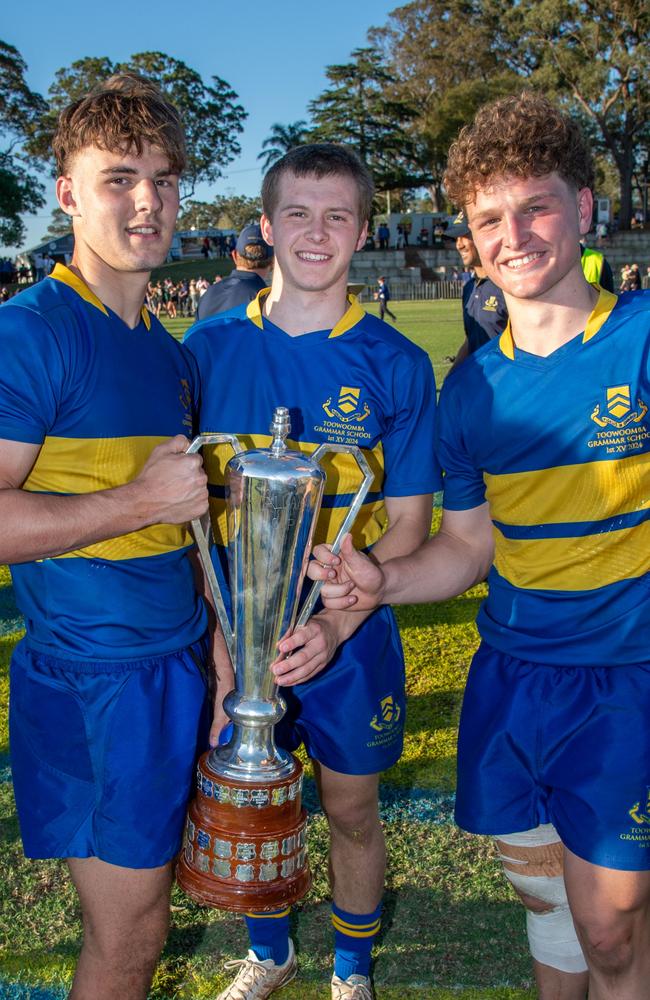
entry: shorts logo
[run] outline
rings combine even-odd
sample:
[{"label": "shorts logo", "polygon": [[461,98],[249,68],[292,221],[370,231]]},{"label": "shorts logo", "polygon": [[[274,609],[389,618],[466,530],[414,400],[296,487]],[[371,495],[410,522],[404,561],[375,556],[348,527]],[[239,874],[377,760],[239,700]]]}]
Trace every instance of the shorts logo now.
[{"label": "shorts logo", "polygon": [[401,716],[401,708],[395,702],[391,694],[380,701],[380,712],[373,717],[370,723],[372,728],[379,732],[392,728],[397,724]]},{"label": "shorts logo", "polygon": [[646,791],[646,799],[644,807],[644,811],[641,811],[641,800],[635,803],[633,807],[629,811],[630,816],[636,824],[641,825],[645,824],[650,825],[650,785]]},{"label": "shorts logo", "polygon": [[491,295],[485,302],[483,306],[483,311],[496,312],[498,308],[498,301],[495,295]]},{"label": "shorts logo", "polygon": [[353,421],[359,423],[366,419],[370,413],[369,405],[364,402],[362,410],[360,404],[361,388],[342,386],[341,385],[336,406],[332,406],[332,395],[322,405],[325,412],[330,419],[336,418],[345,423]]},{"label": "shorts logo", "polygon": [[601,408],[600,403],[596,405],[590,416],[593,421],[600,427],[610,426],[616,428],[623,428],[632,423],[639,423],[645,416],[648,411],[648,407],[641,399],[637,397],[637,409],[633,411],[630,384],[606,387],[606,394],[605,403],[607,412],[601,416]]}]

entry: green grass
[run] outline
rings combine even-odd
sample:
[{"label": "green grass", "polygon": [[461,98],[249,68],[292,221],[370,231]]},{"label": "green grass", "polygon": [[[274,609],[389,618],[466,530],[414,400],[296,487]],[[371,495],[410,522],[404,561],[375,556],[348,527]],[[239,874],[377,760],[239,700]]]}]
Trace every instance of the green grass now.
[{"label": "green grass", "polygon": [[[531,1000],[534,996],[524,930],[524,915],[502,876],[489,839],[468,836],[451,825],[390,819],[385,823],[388,851],[388,867],[383,928],[376,951],[375,974],[378,1000]],[[399,608],[397,613],[407,664],[408,707],[404,755],[382,780],[403,789],[413,788],[445,793],[454,790],[457,719],[468,666],[479,639],[473,622],[485,587],[479,586],[461,597],[441,604]],[[0,784],[0,977],[53,987],[69,985],[81,937],[78,906],[61,861],[27,862],[22,855],[10,784]],[[226,983],[222,962],[245,954],[246,938],[243,922],[233,915],[197,907],[174,888],[172,928],[157,974],[150,1000],[211,1000]],[[292,930],[300,955],[300,977],[278,994],[279,1000],[320,1000],[328,994],[331,954],[328,888],[326,878],[327,831],[323,816],[315,815],[309,823],[309,844],[314,883],[307,897],[294,910]],[[463,337],[459,302],[397,302],[398,327],[428,351],[439,377],[446,369],[445,354],[453,353]],[[15,637],[0,638],[0,755],[7,752],[6,708],[7,666]],[[171,321],[172,332],[179,337],[188,321]],[[7,571],[0,567],[0,588],[8,584]]]}]

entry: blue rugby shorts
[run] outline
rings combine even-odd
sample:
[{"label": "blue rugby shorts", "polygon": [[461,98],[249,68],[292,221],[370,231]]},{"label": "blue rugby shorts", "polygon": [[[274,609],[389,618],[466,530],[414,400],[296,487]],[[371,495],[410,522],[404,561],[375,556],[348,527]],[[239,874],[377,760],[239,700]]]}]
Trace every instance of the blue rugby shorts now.
[{"label": "blue rugby shorts", "polygon": [[650,664],[585,667],[545,665],[517,660],[483,643],[474,657],[467,684],[460,721],[456,820],[461,827],[473,833],[497,835],[518,832],[552,822],[565,846],[587,862],[619,870],[650,870]]},{"label": "blue rugby shorts", "polygon": [[392,610],[382,606],[368,618],[352,637],[342,644],[332,660],[323,671],[305,683],[281,689],[280,693],[287,702],[287,713],[276,728],[276,742],[286,750],[294,750],[302,743],[311,757],[335,772],[358,775],[379,773],[395,764],[402,752],[406,705],[404,660],[398,629]]},{"label": "blue rugby shorts", "polygon": [[10,746],[14,789],[25,855],[32,858],[67,857],[97,857],[109,863],[135,869],[159,867],[173,858],[179,849],[187,804],[192,790],[197,754],[206,746],[209,723],[207,691],[207,642],[204,638],[184,650],[158,657],[128,662],[101,661],[77,662],[35,653],[24,640],[16,647],[11,664],[10,699]]}]

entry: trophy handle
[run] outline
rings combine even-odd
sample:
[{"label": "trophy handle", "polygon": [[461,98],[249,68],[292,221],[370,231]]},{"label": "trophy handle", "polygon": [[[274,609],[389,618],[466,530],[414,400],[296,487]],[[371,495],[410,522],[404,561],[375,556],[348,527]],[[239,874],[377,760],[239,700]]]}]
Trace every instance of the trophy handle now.
[{"label": "trophy handle", "polygon": [[[222,630],[232,663],[235,664],[235,648],[234,637],[210,554],[210,546],[211,526],[208,516],[208,526],[206,531],[198,518],[191,521],[192,530],[198,547],[199,555],[213,599],[218,620]],[[231,444],[234,454],[239,454],[243,449],[237,437],[227,433],[209,433],[196,436],[187,449],[186,454],[194,454],[205,444]]]},{"label": "trophy handle", "polygon": [[[310,456],[313,461],[318,462],[321,457],[328,452],[341,453],[349,453],[353,455],[364,477],[347,514],[335,538],[331,548],[333,554],[338,554],[343,538],[350,529],[366,497],[374,477],[369,465],[359,446],[328,443],[323,443]],[[295,628],[299,628],[305,625],[312,612],[323,585],[324,581],[320,580],[313,582],[304,605],[297,618]]]}]

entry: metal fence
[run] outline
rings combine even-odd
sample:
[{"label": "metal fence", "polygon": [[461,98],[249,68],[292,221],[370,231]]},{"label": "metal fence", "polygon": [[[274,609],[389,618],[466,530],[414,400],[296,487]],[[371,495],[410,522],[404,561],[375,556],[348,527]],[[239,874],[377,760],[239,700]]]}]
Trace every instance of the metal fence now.
[{"label": "metal fence", "polygon": [[[445,299],[461,299],[463,282],[450,280],[426,282],[417,282],[398,281],[390,279],[389,284],[391,299],[403,301]],[[359,294],[360,301],[372,301],[376,290],[374,287],[364,287]]]}]

